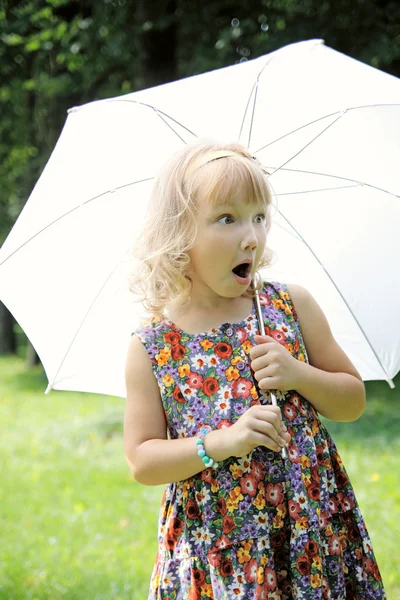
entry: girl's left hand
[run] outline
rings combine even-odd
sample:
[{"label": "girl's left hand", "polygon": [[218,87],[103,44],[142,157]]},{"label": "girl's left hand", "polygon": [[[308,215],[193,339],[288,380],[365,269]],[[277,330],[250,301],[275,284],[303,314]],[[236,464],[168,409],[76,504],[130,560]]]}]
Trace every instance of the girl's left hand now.
[{"label": "girl's left hand", "polygon": [[251,364],[255,377],[259,384],[259,388],[263,390],[275,390],[286,391],[296,389],[298,380],[299,365],[299,361],[293,357],[285,347],[268,335],[262,336],[256,334],[255,339],[257,345],[250,350]]}]

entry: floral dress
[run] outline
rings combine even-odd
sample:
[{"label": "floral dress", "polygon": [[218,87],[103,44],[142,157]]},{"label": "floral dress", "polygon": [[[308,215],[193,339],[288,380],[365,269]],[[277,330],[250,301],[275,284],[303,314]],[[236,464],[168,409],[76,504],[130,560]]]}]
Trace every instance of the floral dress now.
[{"label": "floral dress", "polygon": [[[267,600],[333,600],[386,599],[385,593],[369,536],[349,479],[335,445],[312,405],[294,390],[275,394],[291,439],[286,460],[279,453],[260,446],[243,458],[231,457],[218,464],[217,469],[207,468],[187,480],[171,483],[166,487],[160,513],[158,535],[159,546],[150,585],[148,600]],[[269,395],[261,396],[250,365],[249,353],[259,329],[255,305],[246,320],[233,324],[227,323],[202,334],[187,334],[167,319],[153,319],[135,332],[146,348],[159,386],[170,439],[198,436],[200,428],[214,429],[231,426],[253,404],[271,402]],[[283,345],[297,360],[308,361],[296,313],[285,284],[264,283],[260,298],[266,333]]]}]

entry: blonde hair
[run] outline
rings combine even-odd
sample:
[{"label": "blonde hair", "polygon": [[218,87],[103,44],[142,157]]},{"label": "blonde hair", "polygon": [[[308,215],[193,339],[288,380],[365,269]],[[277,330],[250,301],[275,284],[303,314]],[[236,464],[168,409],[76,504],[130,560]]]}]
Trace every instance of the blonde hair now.
[{"label": "blonde hair", "polygon": [[[235,143],[223,144],[208,140],[200,140],[185,147],[170,158],[155,180],[148,207],[147,218],[143,229],[132,251],[133,256],[139,260],[138,266],[129,278],[129,290],[139,296],[144,308],[153,314],[161,316],[171,307],[185,304],[190,298],[191,282],[186,273],[190,263],[189,251],[193,247],[197,232],[196,215],[198,199],[205,198],[210,202],[228,203],[236,189],[244,189],[243,199],[245,203],[264,202],[266,210],[266,226],[268,231],[271,223],[270,208],[272,201],[272,193],[266,177],[268,173],[259,161],[243,146]],[[266,246],[257,269],[270,265],[273,252]],[[249,289],[243,296],[254,297],[254,290]]]}]

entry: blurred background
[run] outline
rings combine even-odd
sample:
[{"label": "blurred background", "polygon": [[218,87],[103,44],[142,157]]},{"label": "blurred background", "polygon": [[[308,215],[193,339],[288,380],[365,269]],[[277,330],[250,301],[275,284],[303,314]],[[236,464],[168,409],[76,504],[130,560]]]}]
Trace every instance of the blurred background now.
[{"label": "blurred background", "polygon": [[[0,245],[5,240],[54,148],[70,107],[103,98],[115,96],[252,59],[295,41],[320,38],[330,47],[398,77],[400,73],[400,4],[395,0],[267,0],[253,1],[213,0],[202,4],[193,0],[157,1],[101,0],[94,1],[34,0],[0,3]],[[55,391],[45,397],[47,380],[33,347],[4,305],[0,303],[0,460],[2,476],[0,482],[0,599],[144,599],[156,548],[156,530],[161,488],[145,488],[133,482],[124,458],[122,433],[123,405],[120,398]],[[390,600],[400,599],[400,579],[397,561],[400,538],[400,492],[398,488],[400,438],[399,375],[392,391],[385,382],[367,382],[368,408],[356,423],[326,423],[339,447],[364,514]]]}]

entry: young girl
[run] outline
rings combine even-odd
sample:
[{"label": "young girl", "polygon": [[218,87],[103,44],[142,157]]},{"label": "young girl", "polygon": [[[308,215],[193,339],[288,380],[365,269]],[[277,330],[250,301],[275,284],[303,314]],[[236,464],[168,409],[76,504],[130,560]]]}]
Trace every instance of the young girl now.
[{"label": "young girl", "polygon": [[[125,455],[136,480],[145,485],[167,484],[159,520],[159,547],[148,598],[171,600],[240,600],[382,599],[386,598],[372,546],[350,482],[336,448],[317,413],[336,421],[355,421],[365,409],[365,391],[360,375],[335,341],[322,310],[302,286],[264,281],[258,289],[266,335],[261,336],[254,301],[257,269],[270,264],[271,254],[265,243],[270,223],[271,192],[263,166],[243,147],[235,144],[225,145],[204,141],[188,146],[173,156],[155,183],[147,225],[141,238],[142,272],[137,276],[134,290],[141,289],[146,307],[155,316],[132,336],[126,363],[127,405],[125,419]],[[271,404],[271,390],[276,394],[278,407]]]}]

